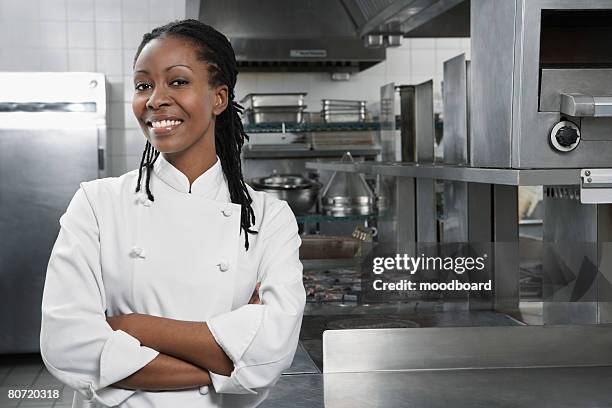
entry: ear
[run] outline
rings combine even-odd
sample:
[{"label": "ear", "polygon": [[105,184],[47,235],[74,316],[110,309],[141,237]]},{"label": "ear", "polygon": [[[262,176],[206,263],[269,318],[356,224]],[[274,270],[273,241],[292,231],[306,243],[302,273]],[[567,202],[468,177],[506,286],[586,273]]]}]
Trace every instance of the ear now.
[{"label": "ear", "polygon": [[227,108],[228,104],[228,87],[225,85],[220,85],[215,88],[214,92],[214,97],[213,114],[216,116],[220,115]]}]

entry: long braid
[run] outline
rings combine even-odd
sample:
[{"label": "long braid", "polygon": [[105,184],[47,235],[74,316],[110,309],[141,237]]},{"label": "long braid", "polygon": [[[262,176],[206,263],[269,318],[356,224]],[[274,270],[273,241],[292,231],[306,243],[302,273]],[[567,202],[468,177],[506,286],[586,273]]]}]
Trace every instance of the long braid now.
[{"label": "long braid", "polygon": [[142,168],[145,167],[146,169],[146,178],[145,187],[147,196],[149,200],[154,201],[154,197],[150,190],[150,175],[154,164],[158,157],[160,153],[151,145],[149,141],[147,141],[144,149],[139,168],[139,175],[135,192],[139,192],[141,188]]},{"label": "long braid", "polygon": [[[145,45],[152,40],[161,37],[180,37],[190,41],[197,47],[199,59],[208,63],[210,82],[211,86],[226,85],[228,89],[228,105],[225,111],[218,115],[215,125],[215,139],[216,153],[220,158],[222,169],[228,184],[231,202],[241,205],[241,228],[245,234],[245,249],[249,249],[249,242],[248,235],[258,233],[250,228],[255,224],[255,214],[251,204],[253,203],[242,174],[240,154],[244,141],[248,139],[240,119],[243,107],[234,101],[234,89],[238,74],[235,56],[232,46],[226,37],[211,27],[196,20],[190,20],[176,21],[156,28],[150,33],[145,34],[134,58],[134,64]],[[136,192],[140,191],[140,187],[142,175],[142,166],[147,169],[145,186],[148,198],[153,202],[154,199],[149,187],[150,175],[153,165],[160,153],[147,141],[140,164],[138,183]]]}]

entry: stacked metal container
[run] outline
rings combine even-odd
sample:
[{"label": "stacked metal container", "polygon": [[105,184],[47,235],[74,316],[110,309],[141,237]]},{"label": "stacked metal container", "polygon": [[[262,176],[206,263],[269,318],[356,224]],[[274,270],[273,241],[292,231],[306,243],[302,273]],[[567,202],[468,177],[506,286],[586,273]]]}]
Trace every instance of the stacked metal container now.
[{"label": "stacked metal container", "polygon": [[249,123],[255,124],[266,123],[302,123],[304,116],[304,110],[306,109],[305,100],[306,93],[250,93],[244,97],[241,101],[245,109],[244,113]]},{"label": "stacked metal container", "polygon": [[362,100],[348,100],[322,99],[322,107],[321,116],[326,123],[347,122],[365,122],[367,112],[366,105],[366,101]]}]

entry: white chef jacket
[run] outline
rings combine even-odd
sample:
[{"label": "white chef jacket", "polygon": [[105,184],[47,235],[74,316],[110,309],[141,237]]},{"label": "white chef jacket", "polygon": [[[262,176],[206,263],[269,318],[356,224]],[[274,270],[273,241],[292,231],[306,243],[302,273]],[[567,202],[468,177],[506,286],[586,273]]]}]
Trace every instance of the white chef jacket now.
[{"label": "white chef jacket", "polygon": [[[146,194],[134,192],[138,176],[137,170],[115,177],[82,183],[60,220],[61,228],[49,261],[43,297],[40,343],[43,360],[50,373],[76,391],[72,407],[116,406],[134,408],[177,407],[254,407],[262,401],[283,370],[290,366],[297,346],[305,299],[301,265],[298,255],[300,240],[294,215],[285,202],[249,188],[256,220],[253,228],[258,234],[249,234],[250,249],[245,251],[244,232],[240,227],[240,205],[232,203],[220,160],[194,181],[190,190],[188,178],[160,155],[155,163],[150,185],[155,202],[148,200]],[[229,377],[211,373],[212,386],[186,390],[149,392],[120,389],[108,386],[139,370],[160,354],[121,330],[113,331],[106,321],[106,316],[140,313],[182,320],[207,322],[213,336],[233,362],[235,368]],[[248,304],[257,282],[261,282],[259,293],[262,305]]]}]

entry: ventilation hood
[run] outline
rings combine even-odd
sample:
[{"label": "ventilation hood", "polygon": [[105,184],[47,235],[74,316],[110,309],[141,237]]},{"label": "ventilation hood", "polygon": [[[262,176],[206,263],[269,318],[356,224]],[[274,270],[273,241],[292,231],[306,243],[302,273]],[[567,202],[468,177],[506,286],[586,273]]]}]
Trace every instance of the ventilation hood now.
[{"label": "ventilation hood", "polygon": [[341,0],[268,0],[264,1],[242,0],[188,0],[186,9],[188,18],[195,18],[216,28],[229,38],[235,51],[240,71],[295,71],[344,72],[357,72],[373,66],[385,59],[385,48],[366,48],[355,23]]}]

